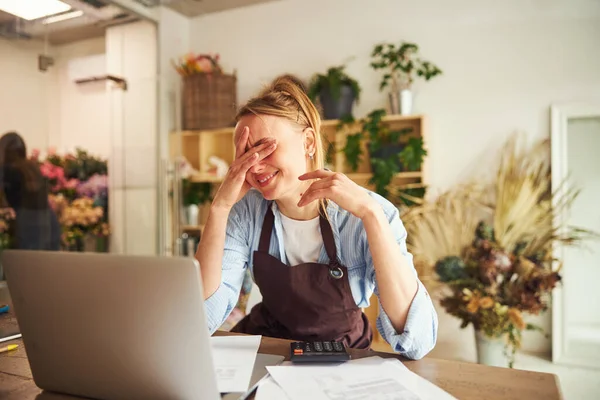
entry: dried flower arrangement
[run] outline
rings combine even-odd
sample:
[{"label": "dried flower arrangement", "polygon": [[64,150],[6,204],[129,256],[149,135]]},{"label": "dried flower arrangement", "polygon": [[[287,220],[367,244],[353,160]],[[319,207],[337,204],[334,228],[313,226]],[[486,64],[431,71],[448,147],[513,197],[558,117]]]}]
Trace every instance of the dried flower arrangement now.
[{"label": "dried flower arrangement", "polygon": [[518,151],[518,136],[512,136],[503,150],[495,179],[489,184],[468,183],[444,193],[433,202],[426,202],[408,209],[402,217],[408,231],[409,246],[424,281],[439,289],[440,303],[448,313],[462,320],[462,329],[472,323],[475,330],[490,338],[500,338],[506,341],[505,351],[509,367],[513,367],[515,351],[520,347],[523,329],[540,330],[540,328],[524,321],[524,313],[536,315],[546,310],[551,292],[561,280],[560,269],[562,264],[552,256],[553,244],[560,242],[566,245],[576,245],[596,234],[574,227],[557,227],[554,223],[556,215],[569,208],[578,195],[577,189],[567,189],[560,195],[552,191],[548,141],[543,141],[530,150]]}]

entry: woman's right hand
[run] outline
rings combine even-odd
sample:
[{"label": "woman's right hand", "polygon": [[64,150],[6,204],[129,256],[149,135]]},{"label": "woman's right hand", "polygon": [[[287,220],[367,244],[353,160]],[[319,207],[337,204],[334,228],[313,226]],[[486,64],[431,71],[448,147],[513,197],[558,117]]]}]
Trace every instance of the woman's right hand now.
[{"label": "woman's right hand", "polygon": [[245,126],[236,144],[235,158],[215,196],[212,205],[219,209],[229,211],[235,203],[242,199],[251,187],[246,180],[246,175],[249,169],[263,159],[269,156],[276,148],[277,144],[274,138],[267,138],[259,145],[246,150],[249,138],[249,127]]}]

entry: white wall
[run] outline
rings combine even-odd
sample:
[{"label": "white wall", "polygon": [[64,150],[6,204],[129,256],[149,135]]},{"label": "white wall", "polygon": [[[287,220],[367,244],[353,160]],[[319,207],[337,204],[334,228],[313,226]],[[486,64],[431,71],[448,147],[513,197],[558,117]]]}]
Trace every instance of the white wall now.
[{"label": "white wall", "polygon": [[49,113],[49,87],[56,78],[55,69],[44,72],[38,71],[38,54],[42,53],[44,49],[43,43],[39,42],[19,41],[0,39],[0,135],[10,131],[16,131],[23,136],[27,143],[29,148],[46,148],[48,144],[50,120]]},{"label": "white wall", "polygon": [[159,226],[158,249],[159,254],[174,254],[172,224],[172,209],[169,205],[169,196],[166,181],[167,172],[166,171],[169,158],[169,132],[180,129],[180,78],[172,66],[172,61],[186,53],[190,50],[190,19],[162,5],[159,9],[160,22],[158,27],[159,77],[159,91],[158,108],[159,126],[158,130],[159,150],[159,178],[163,183],[159,183],[158,202],[158,212],[161,217],[158,222]]},{"label": "white wall", "polygon": [[[425,168],[433,194],[476,174],[491,174],[494,156],[507,137],[516,130],[524,132],[533,140],[549,136],[549,106],[556,102],[600,100],[600,3],[592,0],[533,0],[529,1],[433,0],[284,0],[195,18],[191,26],[191,49],[198,52],[220,53],[223,65],[228,72],[237,68],[239,101],[243,103],[265,83],[281,73],[294,73],[304,79],[355,57],[347,66],[347,72],[358,79],[363,89],[362,99],[355,111],[355,116],[362,117],[373,108],[386,106],[386,94],[378,91],[380,74],[369,67],[371,50],[376,43],[410,41],[420,45],[422,56],[438,65],[445,73],[429,82],[416,84],[415,111],[428,117],[426,144],[430,153]],[[541,335],[525,333],[523,348],[534,351],[550,351],[550,340],[541,340]],[[535,320],[549,330],[550,324],[548,314]],[[473,343],[473,336],[460,338],[453,333],[448,339]],[[473,335],[467,329],[462,335]]]},{"label": "white wall", "polygon": [[[110,128],[108,122],[107,86],[105,82],[81,84],[76,84],[74,79],[96,76],[99,70],[104,75],[105,65],[106,40],[103,36],[54,48],[56,81],[56,90],[50,90],[49,107],[51,113],[50,142],[61,151],[74,151],[77,146],[106,158],[110,153]],[[95,66],[99,63],[103,64],[101,70]]]},{"label": "white wall", "polygon": [[142,21],[108,28],[106,34],[107,73],[126,79],[128,87],[126,91],[114,87],[109,90],[109,121],[111,141],[111,155],[109,160],[111,193],[110,202],[112,232],[111,241],[111,251],[120,253],[152,255],[156,253],[157,243],[157,222],[159,218],[157,211],[157,158],[158,154],[157,139],[157,59],[157,37],[156,26],[149,22]]},{"label": "white wall", "polygon": [[441,189],[449,187],[477,169],[485,169],[491,161],[491,154],[513,130],[521,130],[534,137],[547,137],[549,130],[549,105],[559,101],[600,99],[600,52],[598,46],[600,35],[600,3],[593,0],[533,0],[529,1],[433,0],[413,1],[400,0],[284,0],[196,18],[192,24],[192,50],[219,53],[226,70],[238,69],[239,101],[243,102],[258,90],[261,84],[284,72],[294,73],[304,78],[355,57],[346,70],[358,79],[363,88],[363,98],[354,115],[361,117],[373,108],[386,106],[386,95],[377,91],[380,75],[369,67],[370,53],[375,44],[382,41],[399,42],[403,40],[416,42],[420,46],[422,56],[435,63],[444,71],[444,75],[416,86],[415,112],[425,114],[429,119],[427,143],[430,153],[427,169],[432,187]]},{"label": "white wall", "polygon": [[42,42],[34,41],[11,41],[0,39],[0,109],[0,135],[10,130],[15,130],[23,136],[29,149],[39,149],[44,151],[49,147],[54,147],[61,152],[73,150],[78,146],[100,156],[108,156],[110,144],[108,138],[106,91],[104,84],[77,86],[69,75],[69,65],[75,61],[84,68],[90,57],[105,54],[105,39],[101,37],[48,48],[48,54],[54,58],[55,64],[45,72],[38,70],[38,55],[44,53],[44,46]]}]

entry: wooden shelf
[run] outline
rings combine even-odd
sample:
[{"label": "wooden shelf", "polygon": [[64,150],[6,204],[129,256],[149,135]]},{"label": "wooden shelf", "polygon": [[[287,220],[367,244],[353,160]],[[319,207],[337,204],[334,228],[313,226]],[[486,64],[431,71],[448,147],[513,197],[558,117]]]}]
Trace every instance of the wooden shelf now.
[{"label": "wooden shelf", "polygon": [[172,132],[172,134],[179,134],[182,136],[188,136],[211,135],[233,135],[235,128],[233,127],[226,127],[228,128],[223,128],[207,130],[188,130],[177,132]]},{"label": "wooden shelf", "polygon": [[[212,156],[216,156],[231,165],[235,154],[234,135],[235,127],[225,127],[217,129],[176,131],[171,133],[169,138],[170,148],[170,155],[172,159],[179,156],[184,156],[198,173],[189,178],[193,182],[218,184],[222,182],[224,178],[214,175],[209,161]],[[342,150],[346,143],[348,135],[355,133],[361,128],[360,120],[354,125],[345,125],[342,129],[338,128],[340,120],[323,120],[321,132],[326,145],[332,144],[329,166],[332,170],[341,172],[360,185],[373,189],[368,182],[372,178],[372,173],[366,141],[361,142],[363,154],[356,170],[351,170]],[[425,129],[425,116],[418,115],[387,115],[382,118],[382,122],[388,129],[397,130],[409,128],[412,132],[406,137],[422,137]],[[396,185],[409,186],[423,185],[423,171],[408,171],[396,174],[393,180]],[[199,224],[204,223],[203,218],[199,218]],[[192,230],[191,226],[183,229]]]},{"label": "wooden shelf", "polygon": [[224,178],[213,175],[204,173],[205,174],[201,173],[200,174],[196,174],[191,176],[189,179],[191,182],[202,183],[219,183],[223,181],[223,179]]},{"label": "wooden shelf", "polygon": [[183,231],[201,231],[204,229],[205,225],[203,224],[201,225],[183,225],[182,228]]},{"label": "wooden shelf", "polygon": [[[414,172],[400,172],[393,177],[396,179],[408,179],[421,178],[422,174],[419,170]],[[366,180],[371,179],[372,173],[345,173],[351,180]]]},{"label": "wooden shelf", "polygon": [[[387,115],[382,118],[382,122],[388,122],[409,121],[418,121],[424,118],[424,116],[419,114],[413,115]],[[334,120],[323,120],[321,126],[324,128],[335,128],[340,122],[340,120],[336,119]]]}]

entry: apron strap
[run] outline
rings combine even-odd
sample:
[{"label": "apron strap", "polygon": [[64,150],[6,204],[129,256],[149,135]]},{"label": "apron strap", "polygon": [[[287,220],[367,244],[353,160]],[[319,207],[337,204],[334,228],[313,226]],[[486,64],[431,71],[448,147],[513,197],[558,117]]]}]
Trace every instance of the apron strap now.
[{"label": "apron strap", "polygon": [[269,204],[266,211],[261,232],[258,250],[261,252],[268,253],[269,251],[271,235],[274,224],[274,217],[273,213],[271,209],[271,204]]},{"label": "apron strap", "polygon": [[325,249],[330,261],[329,264],[331,266],[339,266],[340,264],[337,257],[335,241],[332,229],[330,224],[326,217],[320,211],[320,221],[321,233],[323,238]]}]

